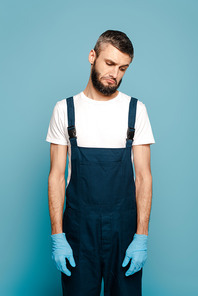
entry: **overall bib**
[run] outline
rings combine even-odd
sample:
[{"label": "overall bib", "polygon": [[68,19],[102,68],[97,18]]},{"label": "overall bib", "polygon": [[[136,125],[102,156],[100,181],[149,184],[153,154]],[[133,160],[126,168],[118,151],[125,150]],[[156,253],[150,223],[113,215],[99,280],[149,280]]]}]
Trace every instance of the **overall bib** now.
[{"label": "overall bib", "polygon": [[77,145],[77,141],[75,125],[75,114],[73,97],[66,98],[68,119],[68,130],[71,146],[71,176],[70,181],[66,189],[66,207],[63,216],[63,231],[73,251],[76,266],[72,267],[66,258],[67,268],[72,272],[70,277],[61,272],[61,279],[63,294],[65,296],[100,296],[102,277],[104,281],[104,296],[142,296],[142,269],[130,276],[124,276],[130,265],[130,263],[123,269],[122,264],[124,259],[126,250],[132,240],[137,228],[137,213],[135,187],[133,168],[131,158],[132,143],[134,134],[134,129],[136,113],[137,99],[132,97],[129,104],[128,121],[128,129],[126,132],[126,147],[122,148],[103,148],[81,147]]}]

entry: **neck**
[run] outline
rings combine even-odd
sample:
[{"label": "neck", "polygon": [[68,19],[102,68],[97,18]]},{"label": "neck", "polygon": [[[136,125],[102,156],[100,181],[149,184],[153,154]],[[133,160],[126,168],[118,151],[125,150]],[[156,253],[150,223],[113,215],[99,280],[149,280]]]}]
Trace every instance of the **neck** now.
[{"label": "neck", "polygon": [[87,97],[92,99],[94,100],[103,101],[107,101],[114,98],[118,95],[119,91],[117,89],[116,92],[114,94],[107,96],[104,95],[100,92],[95,89],[92,83],[91,78],[92,77],[90,77],[87,85],[83,92],[84,92],[84,93]]}]

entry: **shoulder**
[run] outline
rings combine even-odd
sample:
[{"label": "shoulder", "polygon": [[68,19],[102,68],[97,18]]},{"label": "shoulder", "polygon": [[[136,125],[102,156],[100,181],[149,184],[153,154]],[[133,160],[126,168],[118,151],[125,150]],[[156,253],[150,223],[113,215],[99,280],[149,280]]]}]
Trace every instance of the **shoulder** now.
[{"label": "shoulder", "polygon": [[[67,108],[67,99],[69,99],[69,96],[64,98],[60,100],[59,100],[55,103],[55,107],[58,111],[59,109],[59,112],[66,112]],[[73,96],[74,102],[77,96],[78,97],[78,95],[76,96]],[[71,95],[70,97],[72,97]]]},{"label": "shoulder", "polygon": [[61,111],[65,109],[66,105],[66,98],[60,100],[58,100],[55,105],[55,107]]},{"label": "shoulder", "polygon": [[135,98],[136,100],[137,98],[137,106],[136,111],[137,115],[138,115],[146,110],[146,107],[144,103],[137,97],[131,96],[124,93],[120,92],[120,94],[123,99],[122,101],[125,102],[129,103],[131,99],[131,97]]},{"label": "shoulder", "polygon": [[[69,97],[70,96],[66,97],[55,102],[54,109],[54,113],[57,113],[62,114],[66,113],[67,109],[67,100]],[[78,102],[78,100],[80,96],[80,94],[75,95],[73,96],[74,104],[77,100]],[[70,97],[72,97],[71,95]]]},{"label": "shoulder", "polygon": [[74,104],[75,103],[80,99],[81,95],[81,93],[78,93],[78,94],[65,97],[65,98],[60,100],[56,102],[57,108],[64,110],[62,109],[66,110],[64,109],[67,108],[67,99],[70,99],[68,98],[73,97]]}]

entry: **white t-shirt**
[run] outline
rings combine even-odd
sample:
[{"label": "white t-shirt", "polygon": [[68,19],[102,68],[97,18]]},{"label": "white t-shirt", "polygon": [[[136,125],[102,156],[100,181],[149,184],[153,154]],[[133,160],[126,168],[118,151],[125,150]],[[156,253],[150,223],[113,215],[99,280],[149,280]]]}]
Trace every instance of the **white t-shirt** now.
[{"label": "white t-shirt", "polygon": [[[126,147],[126,142],[128,123],[128,115],[130,99],[131,97],[119,91],[118,95],[114,98],[107,101],[99,101],[88,98],[83,92],[73,96],[75,117],[75,122],[77,141],[77,145],[82,147],[115,148],[119,148]],[[69,183],[71,172],[71,147],[67,130],[68,125],[67,116],[67,108],[66,99],[62,99],[55,104],[51,118],[46,139],[47,142],[63,145],[68,145],[68,157],[69,161],[68,168],[68,174],[67,185]],[[139,99],[137,102],[134,139],[132,145],[150,144],[154,144],[155,142],[150,123],[146,107]],[[133,163],[133,153],[131,153],[132,157],[131,158]]]}]

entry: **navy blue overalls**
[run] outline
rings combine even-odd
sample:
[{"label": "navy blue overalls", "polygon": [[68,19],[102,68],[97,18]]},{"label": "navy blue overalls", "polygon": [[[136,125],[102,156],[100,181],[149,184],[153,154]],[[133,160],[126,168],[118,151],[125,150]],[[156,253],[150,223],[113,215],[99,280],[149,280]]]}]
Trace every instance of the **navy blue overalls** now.
[{"label": "navy blue overalls", "polygon": [[73,251],[76,266],[72,267],[66,258],[66,266],[72,272],[70,277],[61,272],[61,278],[63,293],[64,296],[99,296],[101,289],[101,282],[103,277],[104,283],[104,296],[138,296],[142,295],[142,269],[131,276],[125,276],[125,271],[129,269],[130,263],[124,268],[122,266],[126,250],[132,240],[137,228],[137,213],[135,187],[133,168],[131,158],[131,153],[136,113],[137,99],[132,97],[129,104],[128,121],[128,129],[126,132],[126,147],[122,148],[113,148],[81,147],[77,145],[77,134],[75,126],[75,114],[73,97],[66,98],[68,119],[68,133],[70,138],[71,148],[71,176],[70,181],[66,189],[66,206],[63,217],[63,231]]}]

